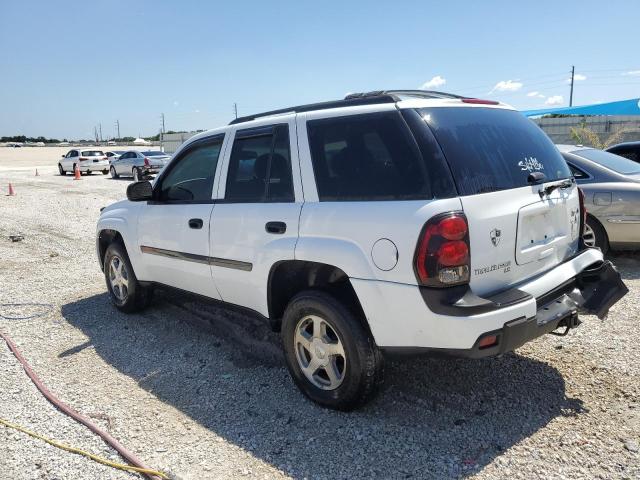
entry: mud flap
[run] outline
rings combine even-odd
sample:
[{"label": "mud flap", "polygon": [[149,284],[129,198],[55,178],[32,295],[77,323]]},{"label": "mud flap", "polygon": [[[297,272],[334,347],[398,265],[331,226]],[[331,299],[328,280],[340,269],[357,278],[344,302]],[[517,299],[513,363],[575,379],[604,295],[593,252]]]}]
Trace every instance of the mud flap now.
[{"label": "mud flap", "polygon": [[591,314],[595,314],[601,319],[605,318],[611,306],[621,299],[628,291],[618,272],[610,261],[606,261],[589,267],[576,276],[576,289],[569,295],[576,303],[580,313]]}]

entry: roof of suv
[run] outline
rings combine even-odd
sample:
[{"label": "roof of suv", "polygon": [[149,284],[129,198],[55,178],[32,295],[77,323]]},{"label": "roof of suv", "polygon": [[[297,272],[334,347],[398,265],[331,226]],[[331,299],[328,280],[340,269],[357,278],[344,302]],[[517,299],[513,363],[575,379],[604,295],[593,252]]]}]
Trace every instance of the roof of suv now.
[{"label": "roof of suv", "polygon": [[264,117],[293,113],[297,113],[345,107],[351,107],[367,105],[397,103],[407,101],[423,100],[452,101],[456,104],[465,103],[470,106],[475,105],[490,106],[499,106],[503,108],[511,108],[499,102],[488,100],[482,100],[438,91],[416,90],[381,90],[362,93],[354,93],[347,95],[344,99],[317,103],[294,106],[282,109],[274,110],[237,118],[230,122],[229,125],[247,122]]}]

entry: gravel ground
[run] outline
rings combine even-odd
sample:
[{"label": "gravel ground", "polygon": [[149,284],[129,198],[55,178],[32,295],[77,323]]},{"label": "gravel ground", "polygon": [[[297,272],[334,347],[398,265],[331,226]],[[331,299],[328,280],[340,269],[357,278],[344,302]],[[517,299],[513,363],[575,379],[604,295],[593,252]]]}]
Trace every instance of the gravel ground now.
[{"label": "gravel ground", "polygon": [[[142,314],[126,316],[111,308],[94,250],[94,227],[100,207],[124,196],[127,182],[94,175],[78,182],[54,174],[54,167],[40,168],[40,177],[27,170],[9,170],[0,166],[0,188],[12,181],[18,196],[0,196],[0,303],[46,302],[53,306],[41,319],[0,321],[0,329],[10,335],[48,387],[72,407],[94,418],[151,467],[163,469],[179,479],[237,478],[604,478],[640,478],[640,377],[638,315],[640,288],[640,254],[612,256],[632,292],[613,308],[606,322],[586,316],[582,326],[565,338],[545,336],[502,358],[483,360],[402,359],[388,362],[385,389],[363,410],[347,414],[324,410],[309,402],[296,390],[285,369],[276,336],[260,320],[174,294],[157,295],[154,306]],[[37,392],[6,347],[0,343],[0,417],[44,434],[117,460],[118,456],[98,438],[51,407]],[[140,478],[57,449],[0,425],[2,475],[14,479]],[[43,308],[1,306],[0,315],[36,314]],[[7,236],[22,232],[24,240],[13,244]]]}]

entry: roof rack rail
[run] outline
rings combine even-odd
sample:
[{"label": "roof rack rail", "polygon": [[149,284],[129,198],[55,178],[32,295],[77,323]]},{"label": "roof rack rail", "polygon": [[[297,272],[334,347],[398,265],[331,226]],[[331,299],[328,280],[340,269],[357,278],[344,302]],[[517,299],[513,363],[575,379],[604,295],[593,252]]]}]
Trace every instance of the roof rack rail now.
[{"label": "roof rack rail", "polygon": [[291,113],[298,113],[317,110],[345,107],[367,105],[374,104],[395,103],[398,99],[394,96],[381,93],[380,94],[348,98],[341,100],[331,101],[295,106],[287,108],[269,111],[237,118],[231,121],[228,125],[232,125],[249,121],[264,117],[280,115]]},{"label": "roof rack rail", "polygon": [[409,96],[432,99],[443,98],[461,99],[466,97],[444,92],[423,90],[416,90],[404,89],[402,90],[384,90],[350,94],[345,97],[345,99],[361,98],[368,98],[377,96],[388,95],[396,97],[396,100],[400,100],[402,96]]},{"label": "roof rack rail", "polygon": [[234,119],[228,124],[231,125],[241,123],[264,117],[326,109],[375,104],[394,103],[407,96],[422,98],[437,99],[462,99],[467,97],[438,91],[416,90],[404,89],[406,90],[379,90],[367,92],[353,93],[345,96],[344,100],[338,100],[302,105],[259,113]]}]

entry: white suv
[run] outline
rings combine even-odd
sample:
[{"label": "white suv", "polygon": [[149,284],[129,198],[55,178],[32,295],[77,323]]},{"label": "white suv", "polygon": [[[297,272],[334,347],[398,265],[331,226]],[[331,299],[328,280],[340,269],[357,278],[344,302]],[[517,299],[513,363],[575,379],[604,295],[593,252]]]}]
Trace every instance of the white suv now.
[{"label": "white suv", "polygon": [[289,108],[237,119],[227,126],[199,134],[183,144],[154,183],[139,182],[129,185],[127,199],[103,209],[97,225],[97,251],[111,298],[118,308],[129,313],[149,305],[153,286],[172,287],[249,309],[268,319],[281,332],[287,365],[296,384],[308,397],[327,407],[349,410],[369,399],[382,379],[384,353],[430,353],[472,357],[492,356],[509,351],[542,334],[579,325],[578,311],[603,316],[627,291],[619,275],[598,249],[586,248],[581,240],[584,217],[577,186],[559,152],[536,125],[506,105],[436,92],[412,91],[385,91],[352,95],[343,100]]}]

